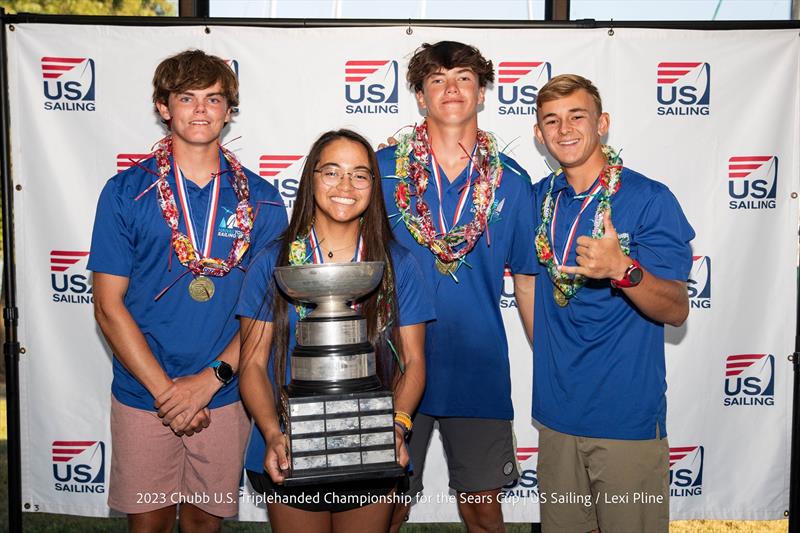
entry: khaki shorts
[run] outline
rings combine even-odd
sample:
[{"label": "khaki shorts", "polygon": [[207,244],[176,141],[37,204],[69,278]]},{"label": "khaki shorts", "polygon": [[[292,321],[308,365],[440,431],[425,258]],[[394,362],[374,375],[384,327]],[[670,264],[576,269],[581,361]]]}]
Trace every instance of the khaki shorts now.
[{"label": "khaki shorts", "polygon": [[243,470],[244,450],[251,426],[240,401],[235,403],[211,410],[210,426],[191,436],[176,436],[168,426],[163,425],[156,412],[138,409],[121,404],[112,395],[111,418],[112,450],[108,502],[109,507],[127,514],[143,513],[182,503],[189,503],[215,516],[227,517],[236,515],[238,510],[239,486]]},{"label": "khaki shorts", "polygon": [[669,450],[667,438],[646,440],[622,440],[579,437],[563,434],[542,426],[539,432],[539,454],[537,470],[542,529],[544,533],[585,532],[597,529],[611,533],[667,533],[669,526]]}]

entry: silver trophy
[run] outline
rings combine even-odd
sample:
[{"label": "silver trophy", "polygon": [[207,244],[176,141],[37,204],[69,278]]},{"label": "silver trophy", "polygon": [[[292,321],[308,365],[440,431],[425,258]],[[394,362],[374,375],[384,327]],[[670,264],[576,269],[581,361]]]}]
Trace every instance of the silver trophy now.
[{"label": "silver trophy", "polygon": [[392,392],[383,388],[376,372],[375,352],[367,337],[366,320],[347,304],[372,291],[382,279],[384,262],[360,262],[276,267],[274,275],[281,290],[294,300],[316,306],[296,327],[297,344],[291,356],[291,381],[281,394],[285,418],[284,425],[290,444],[291,472],[283,483],[288,486],[400,476],[404,470],[396,463]]}]

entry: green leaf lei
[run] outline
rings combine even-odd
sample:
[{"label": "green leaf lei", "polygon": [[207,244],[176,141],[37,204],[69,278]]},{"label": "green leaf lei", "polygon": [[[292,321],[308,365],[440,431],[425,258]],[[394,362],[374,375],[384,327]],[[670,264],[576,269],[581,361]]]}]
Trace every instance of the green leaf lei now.
[{"label": "green leaf lei", "polygon": [[[568,274],[558,271],[548,232],[548,227],[554,215],[554,202],[552,191],[556,177],[564,171],[562,167],[551,174],[548,191],[543,201],[541,208],[542,222],[538,228],[535,238],[535,247],[538,260],[546,267],[550,278],[555,286],[560,290],[567,299],[573,298],[586,282],[585,276],[578,274],[572,279]],[[607,163],[602,170],[599,180],[603,188],[599,198],[593,221],[592,238],[598,239],[603,237],[604,231],[603,216],[606,211],[611,212],[611,197],[617,192],[621,185],[621,174],[623,166],[623,162],[618,152],[608,145],[602,145],[602,150],[607,159]],[[630,254],[629,243],[629,236],[622,233],[619,237],[621,248],[626,255]]]}]

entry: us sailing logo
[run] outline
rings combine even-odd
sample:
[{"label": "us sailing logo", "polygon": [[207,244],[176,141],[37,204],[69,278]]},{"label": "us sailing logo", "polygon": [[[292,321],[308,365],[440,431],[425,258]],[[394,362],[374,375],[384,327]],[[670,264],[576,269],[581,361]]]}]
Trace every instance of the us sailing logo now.
[{"label": "us sailing logo", "polygon": [[774,405],[775,356],[771,354],[737,354],[726,357],[723,405],[728,406],[742,406],[765,405],[770,406]]},{"label": "us sailing logo", "polygon": [[503,282],[501,291],[500,306],[501,309],[512,308],[517,308],[517,302],[516,302],[514,286],[513,275],[509,267],[504,268]]},{"label": "us sailing logo", "polygon": [[349,114],[397,114],[399,110],[398,103],[398,61],[388,60],[348,60],[345,64],[345,97],[346,101],[345,112]]},{"label": "us sailing logo", "polygon": [[516,456],[520,471],[520,475],[518,479],[502,487],[501,497],[505,499],[515,500],[523,498],[532,498],[538,501],[539,492],[536,465],[538,458],[538,447],[518,447],[516,450]]},{"label": "us sailing logo", "polygon": [[527,115],[534,116],[536,112],[536,104],[539,88],[549,81],[551,77],[551,63],[542,61],[503,61],[498,63],[498,98],[499,104],[498,115]]},{"label": "us sailing logo", "polygon": [[284,201],[286,208],[292,208],[296,198],[302,166],[303,155],[282,155],[266,154],[259,157],[259,175],[265,179],[278,189]]},{"label": "us sailing logo", "polygon": [[117,173],[122,172],[134,166],[137,166],[137,163],[141,164],[153,155],[150,153],[119,153],[116,157],[116,163]]},{"label": "us sailing logo", "polygon": [[105,493],[105,444],[101,441],[91,441],[53,441],[51,450],[52,456],[52,468],[54,481],[54,490],[61,492],[82,493]]},{"label": "us sailing logo", "polygon": [[704,451],[704,446],[690,446],[686,447],[670,447],[669,452],[669,463],[670,467],[669,474],[670,496],[675,497],[697,496],[702,494]]},{"label": "us sailing logo", "polygon": [[709,256],[693,256],[693,261],[687,285],[690,307],[693,309],[698,308],[707,309],[711,308],[711,260]]},{"label": "us sailing logo", "polygon": [[83,268],[72,268],[85,259],[89,255],[89,251],[59,250],[51,250],[50,255],[50,264],[52,296],[52,302],[79,304],[93,304],[92,286],[89,273],[86,269],[84,264]]},{"label": "us sailing logo", "polygon": [[728,165],[728,179],[729,209],[774,209],[776,205],[776,198],[778,171],[778,157],[773,155],[751,155],[749,156],[734,156],[729,158]]},{"label": "us sailing logo", "polygon": [[699,62],[659,62],[657,69],[657,79],[656,88],[658,105],[657,110],[657,115],[710,115],[710,96],[711,88],[710,67],[709,63]]},{"label": "us sailing logo", "polygon": [[95,60],[88,58],[62,57],[46,56],[41,58],[41,67],[45,110],[54,111],[95,111]]}]

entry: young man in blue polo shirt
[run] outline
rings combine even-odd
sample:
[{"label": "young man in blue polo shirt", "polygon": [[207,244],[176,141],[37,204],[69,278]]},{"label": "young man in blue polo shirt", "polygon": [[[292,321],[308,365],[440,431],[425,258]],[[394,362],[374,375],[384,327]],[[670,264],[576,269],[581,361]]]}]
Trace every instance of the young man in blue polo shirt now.
[{"label": "young man in blue polo shirt", "polygon": [[178,510],[181,531],[220,531],[223,517],[237,514],[238,488],[249,424],[239,399],[236,375],[239,356],[238,328],[234,309],[248,260],[286,226],[286,214],[277,190],[241,166],[234,155],[219,144],[220,136],[238,102],[238,81],[224,60],[194,49],[163,60],[154,74],[154,105],[171,132],[157,144],[153,156],[110,179],[102,191],[97,208],[89,264],[94,274],[95,317],[114,354],[111,415],[112,455],[108,506],[128,514],[131,531],[172,531]]},{"label": "young man in blue polo shirt", "polygon": [[623,166],[618,151],[600,143],[609,128],[609,115],[602,112],[601,97],[591,81],[576,75],[558,75],[538,92],[535,135],[562,167],[533,187],[539,212],[536,247],[541,273],[536,277],[534,359],[533,416],[540,426],[538,469],[543,532],[584,532],[593,530],[650,533],[669,531],[668,457],[665,390],[664,323],[679,326],[688,316],[687,280],[692,261],[690,243],[695,234],[669,188]]},{"label": "young man in blue polo shirt", "polygon": [[[470,531],[501,531],[504,525],[498,495],[501,487],[518,477],[513,439],[508,348],[499,306],[505,265],[513,269],[516,295],[528,337],[532,326],[532,294],[535,259],[530,252],[534,220],[530,177],[515,161],[501,153],[495,137],[479,129],[477,117],[487,84],[494,80],[493,66],[472,46],[446,41],[420,47],[409,62],[407,79],[427,120],[399,139],[397,145],[378,152],[388,210],[398,240],[414,254],[435,291],[436,320],[426,327],[426,389],[414,420],[409,444],[412,464],[411,495],[422,491],[422,472],[434,422],[438,422],[448,462],[450,485],[457,493],[458,510]],[[409,509],[397,508],[393,528],[398,528]]]}]

